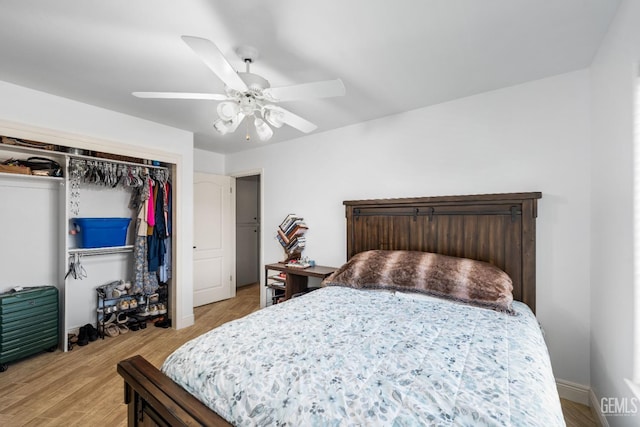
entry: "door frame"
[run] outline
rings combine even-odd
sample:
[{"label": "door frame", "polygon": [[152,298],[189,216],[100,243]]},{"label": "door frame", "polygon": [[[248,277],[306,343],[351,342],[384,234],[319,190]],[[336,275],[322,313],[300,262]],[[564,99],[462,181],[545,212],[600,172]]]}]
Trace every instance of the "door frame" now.
[{"label": "door frame", "polygon": [[[260,303],[261,308],[266,307],[266,291],[262,285],[265,281],[264,274],[264,268],[261,268],[264,258],[264,228],[263,224],[264,212],[264,168],[258,168],[234,173],[230,174],[231,177],[236,178],[258,175],[260,177],[259,194],[260,205],[259,208],[259,216],[260,220],[258,241],[259,247],[258,261],[259,265]],[[232,267],[235,272],[236,266],[235,259]]]}]

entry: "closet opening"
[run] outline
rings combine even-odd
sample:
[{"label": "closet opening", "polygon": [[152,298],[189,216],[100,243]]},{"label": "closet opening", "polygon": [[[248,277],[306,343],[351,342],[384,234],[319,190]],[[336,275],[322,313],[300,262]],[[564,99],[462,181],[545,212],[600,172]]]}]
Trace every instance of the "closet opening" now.
[{"label": "closet opening", "polygon": [[[37,141],[30,129],[16,130],[0,125],[0,162],[8,163],[0,171],[0,189],[4,200],[11,200],[0,213],[0,219],[12,225],[6,234],[12,244],[0,251],[17,276],[5,274],[0,281],[0,292],[6,292],[16,285],[24,288],[50,285],[57,289],[58,308],[51,326],[60,350],[68,351],[81,344],[83,331],[92,331],[88,341],[107,337],[112,338],[128,331],[143,329],[148,324],[166,327],[178,327],[181,319],[180,296],[173,257],[177,252],[173,229],[181,229],[180,216],[176,213],[172,179],[178,174],[179,160],[173,154],[145,149],[144,153],[116,143],[59,134],[54,132],[34,135],[48,142]],[[150,186],[144,194],[154,194],[154,223],[164,224],[154,230],[168,231],[157,242],[148,240],[149,225],[144,236],[137,234],[132,196],[148,182]],[[156,276],[149,269],[148,279],[137,280],[136,269],[138,257],[141,265],[148,265],[149,255],[136,250],[138,240],[144,240],[155,248],[159,248],[155,271],[164,270]],[[67,142],[93,148],[76,148]],[[37,168],[24,166],[24,162],[33,163]]]},{"label": "closet opening", "polygon": [[242,175],[236,175],[236,216],[235,220],[236,250],[236,288],[253,286],[258,294],[260,293],[261,271],[261,241],[262,181],[260,172],[250,172]]}]

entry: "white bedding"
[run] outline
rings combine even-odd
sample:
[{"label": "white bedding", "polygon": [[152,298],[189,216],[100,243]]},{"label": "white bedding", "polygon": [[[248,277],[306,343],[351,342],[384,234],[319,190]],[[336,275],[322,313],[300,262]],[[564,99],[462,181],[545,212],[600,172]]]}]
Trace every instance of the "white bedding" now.
[{"label": "white bedding", "polygon": [[564,422],[546,347],[535,317],[525,305],[515,301],[516,316],[450,302],[390,292],[365,291],[339,287],[328,287],[254,313],[244,318],[223,325],[183,345],[165,361],[161,371],[234,425],[346,426],[477,425],[513,426],[564,426]]}]

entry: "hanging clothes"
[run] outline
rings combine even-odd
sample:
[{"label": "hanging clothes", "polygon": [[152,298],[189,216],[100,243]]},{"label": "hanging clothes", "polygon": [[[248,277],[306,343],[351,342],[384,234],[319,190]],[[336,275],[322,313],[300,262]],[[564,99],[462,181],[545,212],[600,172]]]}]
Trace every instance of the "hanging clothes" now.
[{"label": "hanging clothes", "polygon": [[163,202],[163,206],[165,229],[165,235],[166,237],[170,236],[169,229],[169,223],[168,225],[169,217],[169,196],[170,186],[168,182],[165,182],[163,186],[163,191],[164,189],[163,195],[164,197]]},{"label": "hanging clothes", "polygon": [[[134,282],[133,286],[136,293],[141,293],[147,295],[149,295],[157,292],[159,285],[155,272],[149,271],[147,258],[148,250],[147,244],[148,238],[146,235],[142,236],[138,235],[135,242],[134,249]],[[139,225],[142,221],[138,218]]]},{"label": "hanging clothes", "polygon": [[147,235],[151,235],[153,231],[152,229],[155,225],[155,199],[157,192],[157,187],[154,180],[147,176],[146,182],[147,181],[149,188],[149,193],[148,197],[151,202],[147,206],[147,216],[146,221],[148,225]]},{"label": "hanging clothes", "polygon": [[167,181],[164,185],[165,191],[165,221],[166,229],[165,250],[163,262],[162,262],[158,269],[158,276],[161,283],[166,283],[171,277],[171,234],[172,202],[172,193],[171,195],[172,185]]},{"label": "hanging clothes", "polygon": [[164,186],[160,181],[154,181],[153,203],[155,206],[154,210],[155,214],[154,216],[155,224],[152,228],[151,234],[147,236],[148,240],[148,250],[149,272],[156,272],[160,266],[164,264],[165,251],[166,251],[165,241],[167,236],[166,234],[165,215],[164,208],[166,204]]},{"label": "hanging clothes", "polygon": [[132,285],[133,293],[149,295],[156,292],[159,286],[156,274],[149,271],[148,264],[148,253],[147,240],[148,224],[147,220],[148,216],[149,204],[154,202],[150,197],[150,193],[151,183],[149,179],[145,179],[144,185],[133,196],[129,206],[137,207],[136,232],[134,247],[134,279]]}]

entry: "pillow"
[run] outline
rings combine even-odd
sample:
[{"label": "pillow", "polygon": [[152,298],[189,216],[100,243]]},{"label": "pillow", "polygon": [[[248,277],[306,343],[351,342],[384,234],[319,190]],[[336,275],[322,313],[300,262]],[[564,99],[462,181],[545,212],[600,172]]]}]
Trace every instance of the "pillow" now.
[{"label": "pillow", "polygon": [[415,292],[461,302],[512,314],[513,289],[512,280],[505,272],[489,263],[463,258],[452,257],[428,252],[372,250],[358,253],[345,264],[322,282],[325,286],[341,286],[364,289],[385,289],[406,292]]}]

